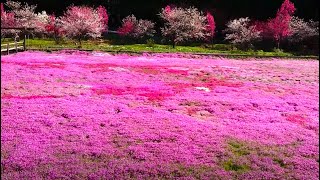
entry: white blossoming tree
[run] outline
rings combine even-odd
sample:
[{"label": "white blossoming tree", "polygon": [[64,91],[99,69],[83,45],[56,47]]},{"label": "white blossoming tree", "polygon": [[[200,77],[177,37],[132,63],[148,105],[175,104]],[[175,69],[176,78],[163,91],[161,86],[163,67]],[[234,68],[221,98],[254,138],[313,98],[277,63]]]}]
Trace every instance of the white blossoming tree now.
[{"label": "white blossoming tree", "polygon": [[13,15],[15,20],[14,26],[16,26],[28,28],[34,28],[35,30],[31,32],[33,36],[35,33],[36,35],[43,36],[46,32],[45,26],[47,25],[49,21],[49,17],[45,11],[43,11],[40,13],[35,13],[36,5],[28,5],[27,3],[21,4],[20,2],[12,1],[8,1],[4,4],[11,10],[7,13],[9,13]]},{"label": "white blossoming tree", "polygon": [[10,10],[11,8],[11,12],[14,13],[16,20],[17,25],[23,27],[35,27],[35,25],[34,25],[37,20],[37,14],[35,13],[36,5],[29,5],[26,3],[22,5],[20,2],[11,1],[7,1],[6,4],[7,8],[8,6]]},{"label": "white blossoming tree", "polygon": [[291,34],[289,37],[289,41],[294,42],[300,42],[308,38],[316,36],[319,36],[319,28],[316,24],[316,22],[310,21],[308,22],[303,20],[303,19],[293,16],[290,22],[290,30]]},{"label": "white blossoming tree", "polygon": [[227,29],[225,30],[226,34],[225,40],[227,40],[231,42],[231,43],[243,48],[247,48],[253,45],[252,44],[252,43],[257,40],[260,39],[260,34],[261,32],[257,30],[256,29],[254,25],[250,25],[250,20],[247,16],[246,18],[241,18],[232,20],[227,23]]},{"label": "white blossoming tree", "polygon": [[49,23],[50,19],[49,20],[49,15],[47,15],[46,11],[42,11],[41,13],[36,14],[36,18],[34,22],[35,31],[39,36],[43,36],[43,35],[47,34],[46,27]]},{"label": "white blossoming tree", "polygon": [[159,15],[165,22],[164,26],[161,30],[163,36],[168,39],[172,42],[174,48],[176,44],[190,40],[200,40],[204,39],[210,35],[207,30],[207,19],[205,15],[200,11],[196,8],[192,7],[184,9],[185,8],[172,8],[169,6],[165,7],[167,8],[163,8]]}]

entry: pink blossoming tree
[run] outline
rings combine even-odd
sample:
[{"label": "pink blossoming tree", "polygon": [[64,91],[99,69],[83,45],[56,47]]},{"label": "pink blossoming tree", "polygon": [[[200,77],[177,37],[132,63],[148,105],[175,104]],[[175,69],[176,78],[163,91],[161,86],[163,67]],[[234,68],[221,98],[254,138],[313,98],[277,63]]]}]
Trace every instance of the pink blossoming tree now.
[{"label": "pink blossoming tree", "polygon": [[101,23],[103,24],[104,28],[103,32],[106,32],[108,29],[108,23],[109,19],[107,11],[105,7],[101,6],[100,5],[97,9],[97,11],[101,19]]},{"label": "pink blossoming tree", "polygon": [[291,0],[285,0],[278,11],[275,18],[271,19],[267,22],[267,29],[272,35],[277,44],[278,50],[280,47],[280,43],[282,39],[289,36],[290,34],[290,23],[293,13],[294,15],[295,9],[294,4],[289,1]]},{"label": "pink blossoming tree", "polygon": [[1,8],[0,6],[1,10],[1,15],[4,11],[4,5],[5,4],[1,3]]},{"label": "pink blossoming tree", "polygon": [[65,31],[65,35],[70,38],[78,40],[81,48],[81,40],[84,38],[97,38],[101,37],[102,32],[104,32],[106,27],[105,25],[103,17],[100,15],[98,11],[90,7],[84,6],[70,6],[65,13],[61,18],[61,23],[63,31]]},{"label": "pink blossoming tree", "polygon": [[62,29],[62,25],[59,17],[57,17],[53,14],[51,15],[49,15],[49,20],[47,25],[46,23],[45,30],[46,28],[46,33],[49,37],[53,37],[56,43],[58,43],[61,38],[62,36],[63,38],[64,33]]},{"label": "pink blossoming tree", "polygon": [[[14,13],[10,12],[6,12],[4,9],[3,3],[1,3],[1,26],[4,27],[14,27],[16,23],[16,21]],[[9,30],[1,29],[1,37],[4,38],[8,35],[13,35],[17,34],[17,31],[15,30]]]},{"label": "pink blossoming tree", "polygon": [[129,16],[125,18],[122,21],[122,26],[120,28],[119,27],[117,31],[120,36],[126,36],[132,32],[133,32],[134,28],[134,24],[136,23],[136,18],[131,16]]},{"label": "pink blossoming tree", "polygon": [[212,40],[215,35],[215,29],[216,27],[213,15],[209,12],[208,11],[206,16],[207,20],[207,24],[208,22],[207,26],[207,30],[209,33],[209,39]]}]

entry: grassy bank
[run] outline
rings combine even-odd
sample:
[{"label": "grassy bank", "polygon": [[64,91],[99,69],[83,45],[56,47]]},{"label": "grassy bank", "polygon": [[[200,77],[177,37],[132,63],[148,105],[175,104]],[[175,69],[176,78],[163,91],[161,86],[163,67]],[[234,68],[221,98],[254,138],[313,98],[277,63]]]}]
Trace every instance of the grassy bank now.
[{"label": "grassy bank", "polygon": [[[28,39],[27,42],[27,49],[44,50],[69,49],[92,50],[104,51],[111,52],[143,52],[176,53],[195,53],[212,54],[231,55],[255,56],[281,57],[292,57],[296,56],[293,53],[280,51],[276,50],[271,52],[267,52],[260,50],[256,51],[252,50],[246,51],[239,50],[227,44],[217,44],[205,46],[177,46],[173,49],[171,45],[153,44],[135,44],[115,45],[106,40],[96,41],[83,41],[81,49],[74,41],[65,41],[58,44],[52,39]],[[300,56],[307,58],[318,58],[315,56]]]}]

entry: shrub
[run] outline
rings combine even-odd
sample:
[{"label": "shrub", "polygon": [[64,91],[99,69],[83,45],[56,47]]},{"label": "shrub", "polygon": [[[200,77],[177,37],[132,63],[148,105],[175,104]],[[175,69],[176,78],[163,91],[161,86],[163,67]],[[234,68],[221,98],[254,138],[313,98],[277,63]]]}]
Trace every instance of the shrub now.
[{"label": "shrub", "polygon": [[120,36],[127,36],[133,32],[134,30],[134,26],[137,22],[137,20],[135,16],[133,15],[129,16],[128,16],[122,20],[122,25],[117,31]]},{"label": "shrub", "polygon": [[155,43],[155,41],[154,40],[150,38],[151,39],[147,39],[146,43],[147,41],[147,46],[150,47],[154,47]]},{"label": "shrub", "polygon": [[154,35],[155,31],[154,29],[155,25],[154,23],[148,20],[141,20],[143,19],[137,20],[137,18],[133,15],[129,15],[131,16],[128,16],[122,20],[122,26],[118,29],[118,33],[122,36],[127,36],[136,39],[142,39],[147,37],[151,37]]},{"label": "shrub", "polygon": [[255,25],[250,25],[250,20],[247,16],[246,18],[242,18],[229,21],[227,24],[227,29],[225,30],[226,34],[225,40],[229,41],[233,44],[241,48],[248,49],[246,48],[250,48],[253,46],[253,42],[260,39],[260,33],[262,32],[257,30]]},{"label": "shrub", "polygon": [[163,8],[159,15],[165,22],[164,26],[161,30],[163,36],[168,39],[172,42],[173,48],[178,43],[184,42],[190,40],[199,40],[204,39],[210,35],[207,31],[207,22],[206,24],[207,18],[196,8],[192,7],[184,9],[185,8],[179,8],[167,6],[166,8]]}]

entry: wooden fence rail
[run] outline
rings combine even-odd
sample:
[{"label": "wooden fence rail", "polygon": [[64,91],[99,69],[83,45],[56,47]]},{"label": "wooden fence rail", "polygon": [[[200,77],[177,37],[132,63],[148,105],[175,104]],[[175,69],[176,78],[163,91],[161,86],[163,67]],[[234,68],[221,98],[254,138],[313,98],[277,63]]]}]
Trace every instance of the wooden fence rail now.
[{"label": "wooden fence rail", "polygon": [[8,56],[11,50],[15,50],[17,53],[19,49],[23,50],[24,52],[26,49],[26,36],[23,41],[14,41],[14,43],[9,43],[9,42],[6,44],[1,44],[1,53],[3,52],[7,52]]}]

